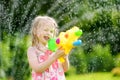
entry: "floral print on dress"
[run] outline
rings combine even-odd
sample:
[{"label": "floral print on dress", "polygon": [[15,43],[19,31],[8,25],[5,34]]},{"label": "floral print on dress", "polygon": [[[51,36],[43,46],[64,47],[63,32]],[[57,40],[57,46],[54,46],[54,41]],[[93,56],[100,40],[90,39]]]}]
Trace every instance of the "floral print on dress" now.
[{"label": "floral print on dress", "polygon": [[[58,60],[56,60],[51,66],[42,73],[37,73],[34,71],[32,71],[32,79],[35,80],[66,80],[65,77],[63,69],[61,63],[60,64]],[[41,63],[48,59],[48,57],[53,53],[51,51],[47,50],[46,52],[39,55],[38,57],[39,59],[38,58],[39,62],[40,63]]]}]

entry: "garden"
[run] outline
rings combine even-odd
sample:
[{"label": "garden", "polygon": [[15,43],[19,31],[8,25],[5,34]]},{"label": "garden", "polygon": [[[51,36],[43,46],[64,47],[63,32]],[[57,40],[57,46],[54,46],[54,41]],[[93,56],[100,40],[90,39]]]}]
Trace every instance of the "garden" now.
[{"label": "garden", "polygon": [[27,56],[27,50],[28,48],[31,44],[30,29],[32,20],[38,15],[47,15],[54,18],[57,22],[59,26],[59,32],[63,32],[73,27],[74,26],[78,26],[83,32],[82,36],[80,38],[82,41],[82,45],[74,48],[75,49],[72,49],[69,55],[70,64],[70,68],[69,69],[65,74],[67,80],[120,80],[120,0],[4,0],[0,1],[0,80],[31,80],[31,69],[29,66]]}]

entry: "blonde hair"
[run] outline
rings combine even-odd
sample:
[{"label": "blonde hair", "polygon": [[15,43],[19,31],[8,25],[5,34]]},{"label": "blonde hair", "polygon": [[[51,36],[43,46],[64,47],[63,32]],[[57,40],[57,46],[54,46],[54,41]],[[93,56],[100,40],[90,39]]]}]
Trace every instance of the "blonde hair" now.
[{"label": "blonde hair", "polygon": [[37,29],[41,27],[48,26],[49,25],[55,27],[54,34],[54,36],[56,36],[58,31],[58,28],[57,30],[58,26],[56,22],[53,18],[46,16],[37,16],[33,21],[31,27],[32,43],[32,46],[36,46],[39,42],[37,34]]}]

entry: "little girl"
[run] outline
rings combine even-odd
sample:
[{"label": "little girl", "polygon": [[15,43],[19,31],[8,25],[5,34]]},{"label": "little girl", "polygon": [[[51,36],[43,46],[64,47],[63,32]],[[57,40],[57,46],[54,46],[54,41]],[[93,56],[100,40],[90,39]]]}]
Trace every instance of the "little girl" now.
[{"label": "little girl", "polygon": [[[56,36],[58,30],[57,29],[57,24],[53,18],[46,16],[37,16],[33,21],[31,29],[32,41],[32,46],[29,47],[27,53],[29,64],[32,69],[32,79],[35,80],[65,80],[65,77],[64,72],[66,72],[68,70],[69,64],[68,56],[66,55],[65,54],[63,49],[62,51],[59,47],[56,52],[51,52],[46,46],[49,39]],[[61,57],[64,57],[65,58],[65,62],[64,63],[60,63],[57,59]]]}]

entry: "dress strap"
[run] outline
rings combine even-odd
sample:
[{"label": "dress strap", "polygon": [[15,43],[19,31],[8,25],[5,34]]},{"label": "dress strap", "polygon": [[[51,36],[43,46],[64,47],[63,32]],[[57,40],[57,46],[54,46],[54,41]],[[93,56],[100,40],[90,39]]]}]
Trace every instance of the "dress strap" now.
[{"label": "dress strap", "polygon": [[45,54],[47,55],[51,55],[52,53],[52,51],[48,50],[46,50]]}]

